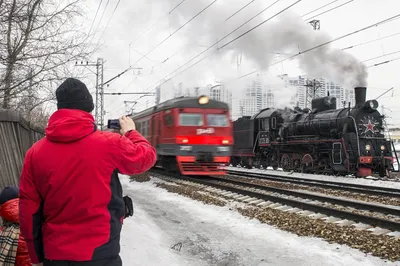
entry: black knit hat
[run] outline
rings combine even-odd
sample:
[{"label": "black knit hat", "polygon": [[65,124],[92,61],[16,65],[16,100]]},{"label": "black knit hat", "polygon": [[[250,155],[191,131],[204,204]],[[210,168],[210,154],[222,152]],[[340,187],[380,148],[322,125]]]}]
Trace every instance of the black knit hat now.
[{"label": "black knit hat", "polygon": [[19,189],[16,187],[5,187],[0,194],[0,204],[4,204],[6,202],[13,199],[18,198],[19,193]]},{"label": "black knit hat", "polygon": [[68,78],[56,89],[57,106],[58,110],[63,108],[68,109],[77,109],[85,111],[89,113],[93,111],[94,107],[93,99],[89,91],[84,83],[76,79],[72,78]]}]

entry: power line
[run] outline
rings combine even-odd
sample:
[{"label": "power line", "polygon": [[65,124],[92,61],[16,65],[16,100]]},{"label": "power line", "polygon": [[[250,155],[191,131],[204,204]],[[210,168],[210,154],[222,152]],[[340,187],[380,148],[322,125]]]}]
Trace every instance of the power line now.
[{"label": "power line", "polygon": [[[276,1],[267,7],[262,10],[251,18],[229,33],[209,47],[188,61],[167,75],[162,79],[156,82],[150,86],[148,87],[150,88],[156,84],[157,84],[163,80],[167,77],[178,71],[180,69],[198,57],[203,54],[223,40],[236,31],[255,18],[264,12],[275,4],[281,0],[276,0]],[[172,77],[170,77],[167,81],[175,77],[186,71],[192,67],[196,65],[202,61],[207,58],[207,56],[203,58],[202,58]],[[299,0],[293,4],[272,16],[267,20],[269,20],[281,13],[302,0]],[[161,85],[165,83],[166,81],[164,81]]]},{"label": "power line", "polygon": [[97,10],[95,14],[95,16],[92,23],[88,33],[89,36],[90,34],[92,29],[98,14],[100,8],[103,1],[104,0],[101,0],[98,6]]},{"label": "power line", "polygon": [[135,38],[136,39],[129,44],[132,44],[139,40],[139,39],[153,28],[166,17],[168,16],[176,9],[187,0],[183,0],[174,7],[167,13],[159,19],[158,19],[156,23],[155,23],[144,31],[144,32],[137,37]]},{"label": "power line", "polygon": [[384,61],[371,65],[367,66],[367,68],[375,67],[385,64],[395,61],[400,60],[400,57],[397,58],[396,58],[389,60]]},{"label": "power line", "polygon": [[218,50],[222,49],[228,45],[232,43],[242,37],[255,29],[264,24],[268,21],[280,14],[302,1],[303,0],[297,0],[297,1],[280,11],[271,17],[263,21],[257,25],[243,33],[227,43],[217,49]]},{"label": "power line", "polygon": [[101,22],[106,10],[108,5],[110,1],[111,0],[107,0],[105,7],[98,23],[95,31],[97,31],[97,30],[99,27]]},{"label": "power line", "polygon": [[[220,42],[225,39],[232,34],[249,22],[267,10],[280,1],[281,0],[277,0],[259,12],[251,18],[246,21],[229,33],[222,38],[220,39],[210,46],[194,57],[176,69],[172,72],[167,75],[168,76],[176,72],[183,67],[191,62],[195,59],[203,54],[209,50]],[[188,68],[178,74],[182,73],[193,66],[197,64],[201,61],[205,59],[206,58],[204,58],[194,63],[196,64],[192,65]],[[161,79],[161,80],[155,83],[156,84],[164,79]],[[174,77],[177,76],[176,74]]]},{"label": "power line", "polygon": [[331,2],[324,5],[313,10],[308,12],[308,13],[302,15],[301,17],[307,16],[308,15],[323,8],[332,4],[340,0],[335,0]]},{"label": "power line", "polygon": [[320,13],[311,17],[312,18],[305,19],[307,20],[311,20],[316,17],[327,13],[336,9],[343,6],[348,4],[354,1],[355,0],[351,0],[342,4],[332,8],[326,11]]},{"label": "power line", "polygon": [[400,53],[400,50],[399,50],[386,54],[382,55],[367,59],[368,60],[364,60],[361,62],[365,62],[373,60],[387,56],[395,54]]},{"label": "power line", "polygon": [[343,50],[351,49],[353,48],[364,45],[374,42],[388,38],[395,36],[400,34],[400,32],[399,32],[389,35],[383,37],[377,38],[373,40],[368,41],[354,45],[340,49]]},{"label": "power line", "polygon": [[118,1],[110,17],[110,18],[107,23],[106,26],[103,31],[101,37],[100,35],[99,41],[100,41],[104,34],[106,30],[109,25],[109,24],[112,19],[114,14],[120,3],[120,0],[118,0]]},{"label": "power line", "polygon": [[[279,61],[269,65],[268,67],[278,64],[298,56],[309,52],[339,40],[344,38],[355,34],[366,30],[379,25],[390,22],[390,21],[395,20],[400,18],[400,14],[399,14],[389,18],[373,24],[358,30],[352,32],[341,36],[334,39],[308,49],[300,52],[297,54],[295,54]],[[238,78],[239,79],[243,78],[258,72],[260,70],[256,70],[246,74]]]},{"label": "power line", "polygon": [[109,83],[127,72],[128,71],[136,64],[148,55],[162,44],[171,37],[175,34],[185,26],[190,23],[190,22],[201,14],[216,2],[218,0],[215,0],[212,2],[204,8],[194,16],[176,30],[152,49],[143,56],[140,59],[116,76],[112,78],[103,84],[104,85],[108,84]]},{"label": "power line", "polygon": [[212,2],[200,11],[194,16],[182,25],[157,45],[144,55],[137,61],[132,65],[134,65],[140,61],[144,58],[161,45],[171,37],[179,31],[193,20],[205,11],[214,4],[214,3],[219,0],[213,0],[213,2]]},{"label": "power line", "polygon": [[231,18],[240,12],[248,6],[255,1],[257,0],[251,0],[251,1],[238,10],[228,17],[225,21],[229,20]]}]

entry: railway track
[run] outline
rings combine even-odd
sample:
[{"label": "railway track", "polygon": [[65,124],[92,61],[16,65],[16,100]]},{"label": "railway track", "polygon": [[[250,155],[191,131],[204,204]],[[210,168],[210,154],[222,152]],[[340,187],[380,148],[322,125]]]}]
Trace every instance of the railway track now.
[{"label": "railway track", "polygon": [[[343,219],[345,224],[358,226],[366,230],[374,226],[385,234],[393,233],[393,236],[400,237],[400,207],[391,206],[379,204],[375,204],[316,194],[270,187],[240,180],[233,180],[220,177],[194,177],[184,176],[168,173],[158,168],[153,168],[152,172],[168,176],[172,176],[178,180],[182,180],[200,185],[214,188],[220,194],[224,197],[236,199],[251,204],[260,206],[277,204],[279,208],[288,210],[293,209],[299,212],[306,212],[307,215],[323,219],[330,219],[336,221]],[[343,208],[337,208],[337,205],[343,206]],[[387,219],[387,215],[392,217]],[[375,215],[377,212],[379,216]]]},{"label": "railway track", "polygon": [[230,170],[226,172],[232,176],[237,176],[244,177],[255,178],[272,181],[291,183],[293,184],[311,186],[329,189],[340,190],[365,194],[378,196],[395,197],[400,198],[400,189],[390,188],[385,187],[364,185],[358,184],[339,182],[335,181],[317,180],[305,178],[284,176],[271,174],[264,174],[252,173],[241,171]]}]

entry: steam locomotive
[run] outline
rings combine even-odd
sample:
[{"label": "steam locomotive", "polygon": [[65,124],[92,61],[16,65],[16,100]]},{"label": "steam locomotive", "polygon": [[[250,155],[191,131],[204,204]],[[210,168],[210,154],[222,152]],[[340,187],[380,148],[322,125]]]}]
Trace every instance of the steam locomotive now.
[{"label": "steam locomotive", "polygon": [[360,177],[378,173],[381,177],[389,174],[393,167],[392,143],[384,137],[383,117],[378,110],[378,102],[374,100],[366,101],[366,87],[355,87],[355,107],[336,109],[336,98],[329,96],[313,99],[311,110],[297,108],[291,109],[287,108],[283,109],[266,108],[251,117],[247,116],[242,117],[235,121],[233,126],[234,144],[230,163],[234,166],[241,165],[248,168],[261,166],[266,167],[281,168],[285,171],[295,171],[308,173],[342,175],[353,174]]}]

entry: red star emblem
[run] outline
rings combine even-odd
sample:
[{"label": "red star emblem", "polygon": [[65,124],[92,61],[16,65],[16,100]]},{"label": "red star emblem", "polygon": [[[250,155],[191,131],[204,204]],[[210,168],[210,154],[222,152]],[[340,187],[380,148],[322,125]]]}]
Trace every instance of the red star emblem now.
[{"label": "red star emblem", "polygon": [[362,125],[366,127],[365,133],[367,133],[369,131],[373,132],[375,125],[370,121],[372,120],[368,120],[368,124],[366,124]]}]

